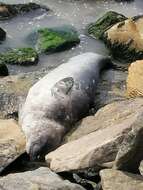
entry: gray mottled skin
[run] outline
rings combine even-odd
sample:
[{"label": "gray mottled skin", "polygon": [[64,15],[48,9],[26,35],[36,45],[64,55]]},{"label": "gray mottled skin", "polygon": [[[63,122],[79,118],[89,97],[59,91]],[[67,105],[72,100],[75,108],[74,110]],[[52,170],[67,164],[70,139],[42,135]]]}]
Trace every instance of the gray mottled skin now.
[{"label": "gray mottled skin", "polygon": [[74,123],[83,117],[87,114],[94,100],[96,87],[99,76],[101,70],[111,63],[110,59],[94,53],[86,53],[75,57],[71,58],[68,62],[61,65],[52,71],[43,78],[38,82],[30,89],[20,117],[22,128],[26,136],[27,142],[26,146],[26,150],[32,159],[36,159],[40,155],[47,153],[56,148],[60,144],[62,139],[64,135],[70,128]]}]

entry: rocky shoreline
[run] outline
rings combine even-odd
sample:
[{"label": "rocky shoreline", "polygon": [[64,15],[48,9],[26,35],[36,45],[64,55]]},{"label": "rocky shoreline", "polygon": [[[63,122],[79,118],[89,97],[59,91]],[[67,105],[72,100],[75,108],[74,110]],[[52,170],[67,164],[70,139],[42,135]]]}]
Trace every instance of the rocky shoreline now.
[{"label": "rocky shoreline", "polygon": [[[12,48],[4,52],[0,52],[0,176],[0,189],[3,190],[61,190],[122,190],[143,190],[143,89],[142,75],[143,71],[143,52],[142,29],[143,17],[138,15],[129,18],[119,13],[113,11],[109,11],[94,23],[90,23],[85,30],[85,34],[103,41],[109,50],[113,60],[113,66],[109,68],[101,73],[100,80],[96,90],[96,95],[94,105],[88,116],[79,121],[64,138],[62,144],[55,150],[47,154],[44,161],[36,162],[31,162],[25,152],[25,146],[26,140],[18,121],[22,105],[30,88],[34,84],[53,68],[45,69],[35,72],[23,73],[11,76],[8,70],[8,65],[15,64],[26,67],[33,65],[39,64],[39,57],[44,54],[47,56],[56,52],[63,52],[78,45],[81,40],[76,28],[70,25],[54,27],[44,27],[34,31],[27,36],[27,47]],[[0,19],[2,23],[6,19],[13,19],[20,14],[23,15],[31,11],[38,9],[43,9],[48,12],[49,8],[44,7],[34,3],[12,5],[0,3]],[[3,46],[9,32],[0,27],[0,34],[1,46]]]}]

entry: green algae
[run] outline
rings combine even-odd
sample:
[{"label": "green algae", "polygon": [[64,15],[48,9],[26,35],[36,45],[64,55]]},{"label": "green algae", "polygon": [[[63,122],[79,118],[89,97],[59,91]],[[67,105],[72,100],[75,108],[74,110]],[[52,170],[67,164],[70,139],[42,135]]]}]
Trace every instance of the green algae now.
[{"label": "green algae", "polygon": [[43,28],[38,30],[38,36],[36,45],[36,49],[39,53],[43,53],[56,52],[63,51],[67,49],[69,49],[79,43],[80,41],[78,34],[75,29],[74,29],[70,27],[67,27],[63,26],[65,27],[49,28]]},{"label": "green algae", "polygon": [[124,15],[117,13],[113,11],[110,11],[108,12],[100,18],[94,23],[90,24],[87,29],[88,30],[88,34],[93,37],[97,39],[102,39],[105,31],[111,27],[115,24],[119,22],[123,21],[127,19]]},{"label": "green algae", "polygon": [[14,49],[4,53],[0,53],[0,63],[7,64],[13,64],[22,65],[26,66],[31,65],[38,63],[38,55],[36,51],[34,49],[30,48],[20,48],[18,49]]}]

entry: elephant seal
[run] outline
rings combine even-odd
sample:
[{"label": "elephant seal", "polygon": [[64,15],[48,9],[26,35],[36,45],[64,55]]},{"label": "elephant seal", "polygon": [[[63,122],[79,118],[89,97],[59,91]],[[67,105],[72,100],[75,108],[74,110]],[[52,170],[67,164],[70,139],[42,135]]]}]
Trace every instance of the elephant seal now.
[{"label": "elephant seal", "polygon": [[100,71],[111,64],[111,61],[109,57],[106,57],[93,53],[88,52],[71,58],[67,63],[62,64],[55,69],[48,73],[45,77],[40,80],[30,89],[23,108],[20,119],[21,121],[22,128],[26,136],[26,150],[32,160],[34,160],[40,156],[45,154],[53,150],[58,146],[59,146],[65,133],[68,131],[73,124],[88,114],[90,109],[93,104],[95,96],[97,82],[98,82]]}]

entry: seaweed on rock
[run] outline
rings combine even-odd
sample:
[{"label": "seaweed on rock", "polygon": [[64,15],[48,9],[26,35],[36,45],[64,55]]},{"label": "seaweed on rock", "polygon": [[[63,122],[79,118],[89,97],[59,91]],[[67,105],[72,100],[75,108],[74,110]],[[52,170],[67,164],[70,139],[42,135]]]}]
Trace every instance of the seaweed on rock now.
[{"label": "seaweed on rock", "polygon": [[40,53],[47,53],[63,51],[67,49],[69,49],[74,46],[80,42],[79,36],[76,30],[72,27],[66,26],[62,26],[64,27],[48,28],[42,28],[37,31],[37,41],[35,46],[37,51]]},{"label": "seaweed on rock", "polygon": [[18,14],[22,14],[35,10],[42,8],[42,9],[49,10],[48,8],[40,6],[39,4],[34,3],[18,4],[7,4],[0,2],[0,20],[4,20],[12,18],[18,15]]},{"label": "seaweed on rock", "polygon": [[113,11],[110,11],[105,14],[94,23],[92,23],[88,26],[87,31],[88,29],[88,34],[93,37],[97,39],[102,39],[105,31],[111,27],[115,24],[119,22],[123,21],[127,19],[124,15],[117,13]]},{"label": "seaweed on rock", "polygon": [[38,63],[38,55],[36,51],[34,49],[30,48],[20,48],[18,49],[14,49],[10,51],[4,53],[0,53],[0,64],[13,64],[22,65],[26,66],[31,65]]}]

